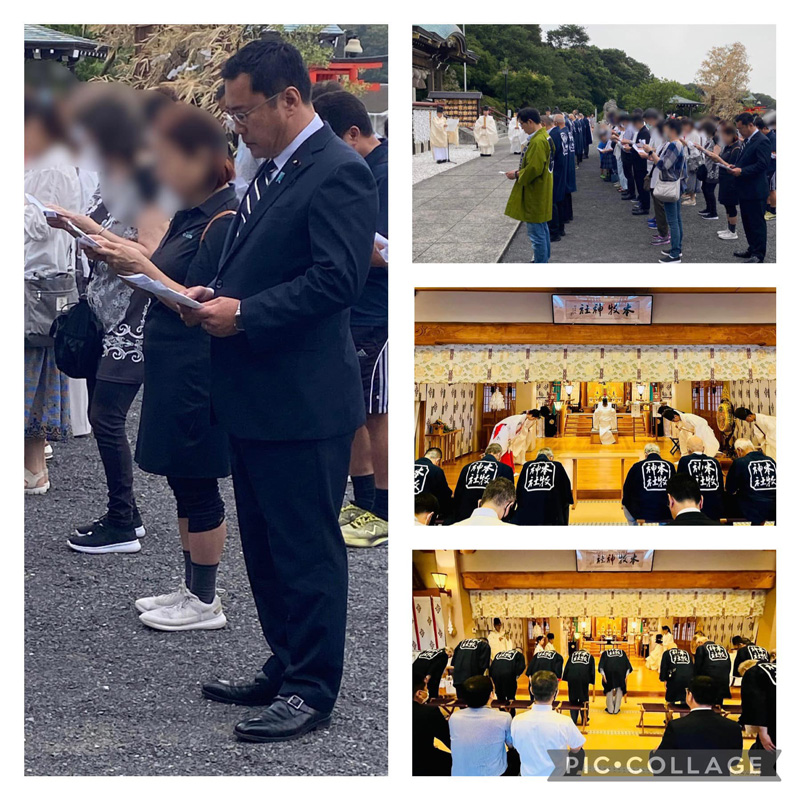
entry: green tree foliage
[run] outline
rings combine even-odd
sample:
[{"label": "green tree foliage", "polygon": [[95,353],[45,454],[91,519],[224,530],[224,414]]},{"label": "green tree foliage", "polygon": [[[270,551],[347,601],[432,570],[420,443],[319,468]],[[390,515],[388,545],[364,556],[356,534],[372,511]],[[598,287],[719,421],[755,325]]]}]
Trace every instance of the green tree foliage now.
[{"label": "green tree foliage", "polygon": [[[576,31],[564,32],[565,28],[575,28],[586,34],[580,26],[562,26],[558,37],[549,39],[559,43],[544,42],[540,25],[467,25],[467,44],[478,55],[478,64],[468,67],[468,87],[493,97],[503,98],[503,64],[507,60],[509,67],[509,106],[519,106],[520,102],[536,104],[540,107],[557,105],[561,108],[578,108],[585,114],[602,105],[610,97],[620,97],[653,77],[648,67],[616,49],[603,49],[593,46]],[[511,86],[519,87],[520,92],[512,94]],[[548,89],[545,79],[549,79],[552,86]]]},{"label": "green tree foliage", "polygon": [[753,92],[754,97],[755,97],[760,105],[763,105],[770,109],[776,109],[776,99],[773,97],[765,93]]},{"label": "green tree foliage", "polygon": [[622,97],[622,107],[628,110],[635,108],[647,109],[651,107],[666,113],[672,112],[676,107],[670,101],[672,97],[678,95],[690,100],[700,101],[701,99],[698,93],[690,90],[679,82],[655,78],[653,78],[632,89]]},{"label": "green tree foliage", "polygon": [[560,49],[569,48],[584,47],[589,44],[589,37],[584,27],[579,25],[571,24],[565,24],[547,32],[546,36],[548,44],[552,47]]}]

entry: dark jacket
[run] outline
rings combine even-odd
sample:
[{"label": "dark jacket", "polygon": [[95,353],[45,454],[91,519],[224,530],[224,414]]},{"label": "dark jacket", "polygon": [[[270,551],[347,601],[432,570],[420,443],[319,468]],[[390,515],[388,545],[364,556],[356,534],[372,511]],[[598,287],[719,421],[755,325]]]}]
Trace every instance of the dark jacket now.
[{"label": "dark jacket", "polygon": [[733,671],[734,677],[740,677],[739,670],[741,664],[748,660],[754,660],[762,662],[769,662],[770,658],[769,652],[764,648],[754,644],[750,644],[742,647],[738,650],[734,659]]},{"label": "dark jacket", "polygon": [[768,137],[758,130],[748,142],[743,143],[743,149],[736,166],[742,170],[741,174],[736,178],[738,194],[741,201],[766,199],[768,194],[768,183],[767,176],[772,164],[772,146]]},{"label": "dark jacket", "polygon": [[524,673],[526,667],[524,654],[518,650],[499,652],[492,661],[489,670],[489,675],[493,682],[497,699],[506,702],[513,700],[516,694],[518,677]]},{"label": "dark jacket", "polygon": [[[213,287],[217,295],[240,299],[244,333],[224,338],[211,338],[211,392],[213,412],[226,431],[237,438],[274,441],[326,439],[350,434],[366,421],[359,364],[350,330],[350,308],[359,298],[366,281],[376,228],[378,201],[375,180],[366,162],[325,125],[302,143],[279,173],[275,175],[238,236],[240,219],[230,226]],[[324,411],[320,410],[320,397],[325,397]]]},{"label": "dark jacket", "polygon": [[[704,753],[705,759],[694,754],[691,761],[692,771],[699,770],[702,776],[704,764],[715,760],[724,774],[729,774],[729,761],[737,754],[741,755],[743,743],[741,729],[737,723],[709,709],[697,709],[679,718],[672,719],[667,725],[657,752],[684,750],[689,751],[708,751]],[[674,762],[675,774],[686,774],[689,753],[685,764],[678,760]],[[709,777],[716,777],[721,773],[709,771]],[[671,760],[667,759],[668,768],[673,765]]]},{"label": "dark jacket", "polygon": [[773,742],[777,745],[776,734],[776,664],[762,662],[748,669],[742,677],[741,688],[742,712],[739,720],[741,724],[759,727],[767,727],[768,733]]},{"label": "dark jacket", "polygon": [[760,524],[766,521],[776,521],[776,464],[774,460],[758,451],[752,451],[744,456],[734,459],[727,476],[725,491],[730,505],[729,512],[731,516],[741,516],[753,523]]},{"label": "dark jacket", "polygon": [[590,699],[589,692],[590,687],[594,684],[596,676],[594,657],[587,650],[575,650],[570,655],[563,670],[563,679],[567,682],[569,699],[570,703],[581,703],[586,702]]},{"label": "dark jacket", "polygon": [[622,504],[635,519],[642,519],[648,522],[659,522],[667,520],[671,517],[666,489],[667,482],[676,472],[673,464],[663,459],[656,453],[651,453],[644,460],[633,465],[626,476],[623,491]]},{"label": "dark jacket", "polygon": [[454,493],[454,521],[458,522],[468,518],[477,507],[487,485],[497,478],[505,478],[514,483],[514,471],[508,464],[499,462],[493,455],[484,455],[481,459],[464,466],[460,473]]},{"label": "dark jacket", "polygon": [[523,466],[516,486],[517,506],[513,520],[516,525],[568,525],[568,511],[573,499],[569,478],[562,464],[556,461],[551,461],[544,455],[540,455],[535,460],[526,462]]},{"label": "dark jacket", "polygon": [[429,493],[434,495],[439,503],[439,517],[444,519],[450,515],[452,508],[452,491],[449,486],[444,472],[441,468],[433,464],[431,460],[423,457],[414,461],[414,494]]},{"label": "dark jacket", "polygon": [[730,686],[731,661],[730,656],[724,647],[709,640],[696,648],[694,659],[694,676],[707,676],[716,682],[719,691],[718,702],[731,697]]},{"label": "dark jacket", "polygon": [[598,666],[598,671],[605,675],[602,682],[604,694],[613,689],[622,689],[625,695],[627,692],[626,683],[628,674],[633,670],[626,652],[620,649],[607,649],[602,652],[600,658]]},{"label": "dark jacket", "polygon": [[422,681],[428,676],[427,687],[430,697],[438,697],[441,679],[448,662],[448,656],[445,649],[421,651],[412,664],[412,675],[415,683]]},{"label": "dark jacket", "polygon": [[564,658],[557,650],[545,650],[536,654],[531,658],[525,674],[529,677],[540,671],[552,671],[560,681],[564,666]]},{"label": "dark jacket", "polygon": [[553,126],[548,134],[553,142],[554,150],[553,175],[553,201],[556,203],[562,201],[565,195],[566,187],[567,154],[564,141],[566,133],[562,139],[561,130],[567,131]]},{"label": "dark jacket", "polygon": [[691,654],[687,651],[676,647],[663,651],[660,665],[659,680],[666,683],[665,700],[669,703],[685,703],[685,691],[694,675],[694,669]]},{"label": "dark jacket", "polygon": [[697,511],[689,511],[682,513],[666,524],[669,526],[693,526],[704,525],[719,526],[720,522],[709,517],[698,509]]},{"label": "dark jacket", "polygon": [[481,639],[464,639],[455,647],[451,663],[453,681],[454,685],[459,685],[469,678],[475,676],[484,675],[489,667],[491,658],[491,649],[488,641]]},{"label": "dark jacket", "polygon": [[[698,483],[703,499],[702,513],[714,520],[718,520],[724,516],[724,479],[721,467],[717,460],[703,453],[694,453],[681,457],[678,463],[677,472],[691,475]],[[704,523],[676,522],[675,524],[708,524]]]},{"label": "dark jacket", "polygon": [[450,735],[448,722],[438,707],[418,703],[414,701],[412,711],[412,775],[419,776],[425,776],[449,774],[449,770],[445,771],[448,754],[435,747],[434,740],[438,738],[445,746],[450,747]]}]

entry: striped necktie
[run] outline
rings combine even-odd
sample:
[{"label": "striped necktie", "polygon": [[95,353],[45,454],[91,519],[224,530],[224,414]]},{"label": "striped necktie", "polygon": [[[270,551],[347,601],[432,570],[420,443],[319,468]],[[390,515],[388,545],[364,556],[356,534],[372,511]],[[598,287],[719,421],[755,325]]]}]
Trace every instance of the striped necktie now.
[{"label": "striped necktie", "polygon": [[258,172],[241,203],[238,211],[239,215],[239,223],[237,233],[237,238],[244,226],[269,185],[271,178],[277,167],[273,160],[269,159]]}]

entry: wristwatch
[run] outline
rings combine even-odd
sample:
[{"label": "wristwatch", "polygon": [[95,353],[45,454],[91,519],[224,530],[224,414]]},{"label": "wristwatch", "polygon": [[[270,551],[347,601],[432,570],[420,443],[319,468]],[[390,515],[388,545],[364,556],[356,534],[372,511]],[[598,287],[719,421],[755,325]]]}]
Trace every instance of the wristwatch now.
[{"label": "wristwatch", "polygon": [[234,316],[234,325],[235,329],[239,332],[244,332],[243,322],[242,318],[241,307],[241,301],[240,301]]}]

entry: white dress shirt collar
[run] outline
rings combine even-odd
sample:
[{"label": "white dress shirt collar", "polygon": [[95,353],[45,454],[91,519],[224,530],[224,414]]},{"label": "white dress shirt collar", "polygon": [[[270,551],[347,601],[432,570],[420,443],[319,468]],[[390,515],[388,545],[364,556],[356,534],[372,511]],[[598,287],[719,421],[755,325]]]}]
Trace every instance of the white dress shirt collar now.
[{"label": "white dress shirt collar", "polygon": [[275,172],[279,173],[299,147],[316,132],[322,128],[324,124],[318,114],[315,113],[313,118],[308,124],[273,160],[276,168]]}]

